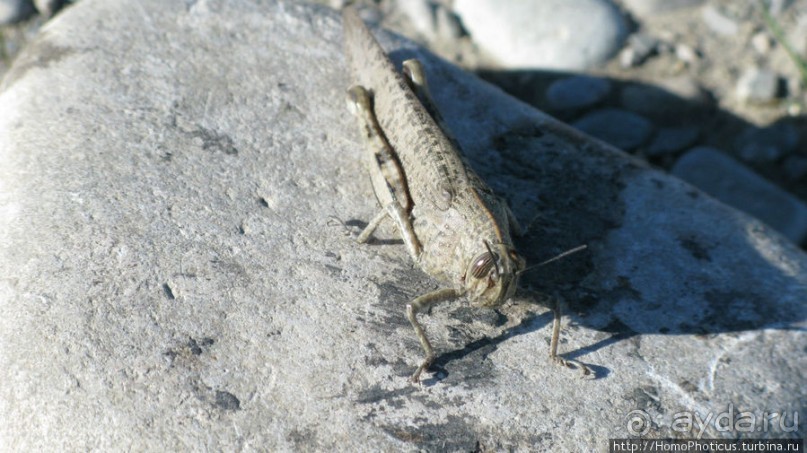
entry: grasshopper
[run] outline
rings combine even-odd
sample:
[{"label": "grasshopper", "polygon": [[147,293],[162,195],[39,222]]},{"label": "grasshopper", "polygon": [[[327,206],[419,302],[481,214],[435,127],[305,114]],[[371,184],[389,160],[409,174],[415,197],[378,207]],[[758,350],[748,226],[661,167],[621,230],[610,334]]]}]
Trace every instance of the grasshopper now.
[{"label": "grasshopper", "polygon": [[[363,244],[386,218],[392,219],[413,261],[425,272],[447,286],[422,295],[407,304],[406,313],[426,356],[409,380],[418,384],[421,375],[435,360],[435,352],[417,316],[435,304],[464,297],[473,305],[492,308],[500,306],[514,295],[525,261],[516,250],[510,233],[519,234],[521,229],[507,204],[492,191],[461,157],[458,144],[444,132],[447,128],[432,100],[422,65],[416,59],[403,62],[403,75],[398,72],[353,7],[343,9],[345,49],[354,77],[360,83],[347,90],[348,108],[356,118],[366,146],[365,159],[376,198],[382,209],[359,235],[358,241]],[[569,363],[556,355],[560,313],[556,310],[551,358],[564,364]]]}]

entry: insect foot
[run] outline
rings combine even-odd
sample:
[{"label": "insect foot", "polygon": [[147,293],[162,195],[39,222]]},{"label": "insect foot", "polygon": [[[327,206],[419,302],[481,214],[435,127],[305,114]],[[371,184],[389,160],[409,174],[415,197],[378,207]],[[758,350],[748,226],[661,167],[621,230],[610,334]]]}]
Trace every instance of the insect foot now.
[{"label": "insect foot", "polygon": [[589,367],[583,363],[572,359],[567,359],[560,357],[557,353],[559,338],[562,313],[561,312],[561,298],[556,294],[554,298],[555,304],[553,311],[554,318],[553,321],[553,330],[550,342],[550,350],[549,355],[551,360],[555,363],[569,369],[579,369],[581,373],[581,377],[593,376],[593,373]]},{"label": "insect foot", "polygon": [[410,381],[414,383],[420,383],[420,375],[431,366],[435,358],[434,350],[429,341],[421,325],[417,319],[417,315],[420,311],[425,309],[428,311],[434,304],[455,299],[460,296],[459,292],[453,289],[448,288],[434,291],[418,297],[408,304],[406,312],[408,319],[413,327],[425,353],[425,357],[423,361],[411,377]]},{"label": "insect foot", "polygon": [[550,357],[556,364],[566,368],[573,369],[579,369],[581,373],[582,377],[593,376],[593,373],[589,367],[581,362],[575,360],[569,359],[565,359],[557,355]]}]

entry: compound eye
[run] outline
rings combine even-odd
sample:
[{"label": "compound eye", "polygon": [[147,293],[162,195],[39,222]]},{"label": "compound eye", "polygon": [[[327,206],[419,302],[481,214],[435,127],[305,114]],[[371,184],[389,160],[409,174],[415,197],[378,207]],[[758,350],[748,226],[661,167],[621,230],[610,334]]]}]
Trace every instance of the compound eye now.
[{"label": "compound eye", "polygon": [[479,256],[474,260],[474,264],[471,273],[474,278],[480,279],[489,275],[491,270],[496,264],[498,257],[495,253],[489,252],[485,252]]}]

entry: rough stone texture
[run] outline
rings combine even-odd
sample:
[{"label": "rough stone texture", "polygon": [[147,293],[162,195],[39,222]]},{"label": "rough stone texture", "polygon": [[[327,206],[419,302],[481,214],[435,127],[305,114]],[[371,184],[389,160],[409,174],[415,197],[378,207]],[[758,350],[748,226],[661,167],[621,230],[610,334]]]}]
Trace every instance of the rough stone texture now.
[{"label": "rough stone texture", "polygon": [[689,151],[677,161],[671,172],[727,204],[747,212],[761,219],[798,244],[807,238],[807,206],[798,199],[757,174],[747,167],[718,150],[707,147],[698,147]]},{"label": "rough stone texture", "polygon": [[[437,307],[425,323],[440,355],[422,390],[406,382],[422,353],[403,313],[405,302],[435,285],[417,270],[387,224],[374,245],[356,245],[355,233],[377,210],[361,161],[359,133],[344,108],[345,70],[338,16],[327,10],[274,2],[210,1],[187,3],[146,0],[136,4],[85,0],[57,17],[17,62],[0,87],[0,393],[0,450],[471,450],[476,449],[605,450],[607,439],[644,431],[640,418],[649,416],[648,437],[694,437],[700,430],[697,420],[725,412],[782,413],[785,421],[753,435],[706,426],[703,436],[803,437],[805,432],[788,432],[795,412],[805,418],[805,297],[807,259],[802,251],[759,222],[562,125],[407,44],[385,39],[396,60],[422,55],[440,108],[472,163],[532,229],[518,244],[532,263],[585,242],[590,250],[525,275],[522,286],[534,288],[497,313],[456,304]],[[567,302],[562,351],[592,366],[598,379],[586,380],[548,363],[546,355],[552,316],[534,303],[555,292]],[[672,418],[693,416],[692,432],[674,432]]]},{"label": "rough stone texture", "polygon": [[454,4],[455,10],[475,42],[501,65],[508,68],[540,68],[578,70],[589,68],[605,61],[620,49],[627,33],[626,21],[612,3],[606,0],[551,0],[533,1],[511,0],[459,0]]}]

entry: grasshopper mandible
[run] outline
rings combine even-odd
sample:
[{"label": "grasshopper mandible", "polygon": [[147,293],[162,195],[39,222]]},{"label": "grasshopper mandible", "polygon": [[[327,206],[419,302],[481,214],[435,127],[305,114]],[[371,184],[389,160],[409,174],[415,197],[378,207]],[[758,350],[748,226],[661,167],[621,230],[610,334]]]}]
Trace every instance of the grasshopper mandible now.
[{"label": "grasshopper mandible", "polygon": [[[380,223],[388,217],[393,220],[411,257],[421,269],[448,286],[419,296],[406,305],[406,313],[425,352],[425,358],[411,377],[411,381],[418,383],[420,376],[435,360],[435,352],[416,316],[434,304],[465,297],[475,306],[497,308],[514,295],[525,262],[516,250],[510,233],[520,233],[520,227],[506,203],[494,193],[461,158],[457,143],[445,133],[444,123],[432,101],[422,66],[416,59],[403,62],[403,76],[399,73],[353,8],[347,6],[343,11],[346,53],[355,78],[359,83],[348,90],[348,106],[357,119],[366,145],[365,159],[376,197],[382,209],[370,222],[357,239],[365,243]],[[555,358],[557,331],[551,355]]]}]

